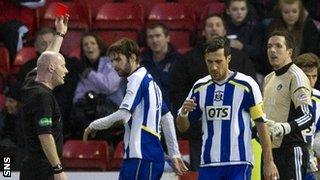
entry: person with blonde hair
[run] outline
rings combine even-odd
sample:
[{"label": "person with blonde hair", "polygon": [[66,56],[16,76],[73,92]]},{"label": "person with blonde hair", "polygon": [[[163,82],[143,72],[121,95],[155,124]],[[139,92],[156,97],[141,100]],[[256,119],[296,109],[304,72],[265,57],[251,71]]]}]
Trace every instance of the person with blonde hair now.
[{"label": "person with blonde hair", "polygon": [[315,24],[309,16],[306,11],[301,0],[279,0],[275,8],[274,13],[274,18],[269,25],[268,29],[269,33],[275,30],[288,31],[294,38],[294,44],[295,50],[293,53],[293,57],[301,54],[310,52],[312,53],[319,54],[318,44],[320,36]]}]

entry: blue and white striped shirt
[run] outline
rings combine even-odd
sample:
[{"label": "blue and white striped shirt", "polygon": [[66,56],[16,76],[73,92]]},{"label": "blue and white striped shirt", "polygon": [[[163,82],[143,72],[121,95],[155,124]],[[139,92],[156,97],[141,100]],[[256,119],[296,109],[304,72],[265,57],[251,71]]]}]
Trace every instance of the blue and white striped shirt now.
[{"label": "blue and white striped shirt", "polygon": [[250,77],[236,71],[225,83],[221,84],[214,83],[210,75],[209,75],[199,80],[195,83],[188,96],[188,99],[194,97],[197,105],[195,110],[189,114],[189,120],[202,120],[202,126],[203,134],[202,138],[203,142],[202,146],[201,167],[210,166],[217,166],[241,164],[253,164],[253,154],[251,140],[251,119],[255,120],[264,116],[262,109],[262,96],[257,83]]},{"label": "blue and white striped shirt", "polygon": [[151,76],[144,67],[140,67],[127,78],[128,82],[127,85],[126,94],[120,106],[120,108],[130,111],[132,115],[131,119],[125,124],[124,147],[125,148],[124,155],[124,159],[133,158],[145,159],[152,161],[164,161],[163,150],[160,141],[160,122],[161,116],[166,114],[169,111],[162,98],[162,94],[160,89]]}]

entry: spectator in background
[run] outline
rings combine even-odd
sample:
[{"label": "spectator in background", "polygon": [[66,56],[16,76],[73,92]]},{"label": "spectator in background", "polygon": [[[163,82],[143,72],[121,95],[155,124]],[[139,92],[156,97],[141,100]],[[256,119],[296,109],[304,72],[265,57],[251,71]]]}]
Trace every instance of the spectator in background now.
[{"label": "spectator in background", "polygon": [[0,130],[0,156],[8,156],[12,157],[13,163],[13,170],[20,170],[20,164],[23,157],[24,153],[25,142],[22,133],[22,119],[20,111],[20,87],[16,84],[6,88],[4,92],[5,98],[5,106],[0,116],[0,121],[3,121],[4,125]]},{"label": "spectator in background", "polygon": [[[71,133],[70,130],[73,124],[69,120],[69,116],[71,111],[72,105],[72,100],[78,80],[79,63],[73,59],[69,59],[65,57],[66,65],[69,72],[65,78],[65,83],[59,86],[54,89],[54,95],[56,98],[60,107],[61,112],[64,122],[63,130],[66,140],[70,137]],[[25,81],[26,75],[31,71],[37,66],[37,60],[42,52],[43,53],[54,39],[55,32],[52,28],[44,27],[39,30],[36,34],[34,45],[37,55],[35,58],[25,63],[21,68],[18,73],[18,81],[21,85]]]},{"label": "spectator in background", "polygon": [[260,72],[263,67],[263,62],[260,62],[260,50],[262,39],[261,31],[262,27],[261,26],[254,17],[249,14],[249,9],[247,0],[225,0],[226,6],[226,22],[227,38],[229,38],[231,47],[237,49],[246,53],[255,64],[255,69]]},{"label": "spectator in background", "polygon": [[271,32],[275,30],[288,31],[294,38],[295,45],[294,43],[295,50],[293,53],[293,57],[297,56],[304,53],[313,53],[319,55],[318,42],[319,44],[319,33],[311,17],[307,14],[305,9],[301,1],[302,0],[279,0],[279,1],[274,12],[274,17],[268,24],[267,32],[264,34],[268,35]]},{"label": "spectator in background", "polygon": [[312,88],[311,98],[312,102],[313,113],[314,121],[313,125],[307,129],[303,131],[303,134],[307,143],[309,151],[309,162],[307,172],[307,174],[304,179],[307,180],[313,180],[317,179],[315,172],[318,171],[317,164],[317,157],[320,157],[319,151],[320,141],[320,126],[319,122],[320,118],[320,91],[314,88],[316,82],[318,78],[318,74],[320,65],[319,57],[312,53],[306,53],[297,57],[294,63],[305,73],[309,80]]},{"label": "spectator in background", "polygon": [[[170,83],[170,94],[169,99],[173,109],[172,113],[176,113],[181,106],[187,96],[189,91],[197,80],[209,74],[204,59],[204,54],[206,42],[211,40],[216,37],[221,36],[226,36],[226,31],[224,22],[221,16],[216,14],[210,14],[205,20],[203,31],[202,30],[203,39],[200,40],[195,47],[183,55],[183,59],[177,61],[173,71],[172,77]],[[200,134],[201,134],[201,122],[192,122],[188,131],[187,130],[187,135],[189,140],[190,150],[190,154],[191,170],[195,171],[199,166],[200,162],[201,146],[202,142]],[[231,60],[229,65],[230,69],[240,72],[255,78],[255,73],[253,64],[246,54],[236,49],[231,48]]]},{"label": "spectator in background", "polygon": [[168,28],[163,24],[159,23],[155,23],[148,26],[146,32],[146,39],[148,47],[142,54],[141,66],[142,64],[153,77],[155,81],[159,86],[163,94],[164,99],[170,110],[169,95],[169,80],[170,80],[174,64],[176,60],[181,59],[181,55],[179,53],[175,48],[170,42],[170,37]]},{"label": "spectator in background", "polygon": [[248,3],[255,8],[259,18],[259,20],[262,20],[266,18],[270,18],[272,15],[272,11],[277,2],[277,0],[248,0]]},{"label": "spectator in background", "polygon": [[[85,128],[95,119],[108,115],[118,108],[124,95],[124,92],[122,80],[112,66],[110,59],[106,55],[107,46],[100,37],[93,33],[86,33],[81,40],[81,60],[78,62],[82,65],[79,70],[80,76],[73,99],[74,106],[72,116],[71,118],[74,126],[73,130],[75,134],[75,138],[81,138]],[[101,131],[95,136],[99,139],[103,139],[112,140],[106,131]]]},{"label": "spectator in background", "polygon": [[16,54],[23,46],[23,40],[27,33],[33,33],[33,29],[34,23],[33,13],[34,13],[32,9],[43,6],[45,4],[45,0],[0,0],[0,39],[8,49],[11,62],[12,63],[15,58]]},{"label": "spectator in background", "polygon": [[44,27],[39,30],[36,33],[34,44],[34,47],[36,51],[37,55],[37,57],[25,63],[20,69],[18,73],[18,80],[19,82],[23,82],[28,72],[29,72],[36,67],[37,60],[41,53],[45,51],[51,42],[53,41],[55,32],[53,29],[46,27]]}]

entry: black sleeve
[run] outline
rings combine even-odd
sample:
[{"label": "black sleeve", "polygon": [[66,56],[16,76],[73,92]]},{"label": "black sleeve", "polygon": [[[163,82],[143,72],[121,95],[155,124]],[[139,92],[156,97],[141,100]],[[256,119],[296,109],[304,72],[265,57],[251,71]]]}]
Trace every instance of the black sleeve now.
[{"label": "black sleeve", "polygon": [[37,100],[36,102],[35,125],[37,132],[38,135],[43,134],[51,134],[52,130],[52,108],[53,104],[52,97],[49,95],[51,94],[43,94],[39,95]]},{"label": "black sleeve", "polygon": [[308,105],[301,105],[295,109],[295,114],[297,118],[296,117],[293,121],[287,122],[289,123],[291,128],[291,132],[296,132],[301,131],[305,129],[306,129],[311,126],[314,121],[314,117],[312,115],[311,110],[312,112],[312,107]]}]

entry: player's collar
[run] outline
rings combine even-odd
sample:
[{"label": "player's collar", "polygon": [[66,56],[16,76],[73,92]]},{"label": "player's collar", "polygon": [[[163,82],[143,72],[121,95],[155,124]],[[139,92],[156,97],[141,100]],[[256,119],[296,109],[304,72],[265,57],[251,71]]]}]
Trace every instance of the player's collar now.
[{"label": "player's collar", "polygon": [[227,82],[231,79],[236,75],[236,72],[232,71],[229,71],[227,76],[224,80],[218,81],[216,81],[212,79],[212,81],[216,84],[221,85]]},{"label": "player's collar", "polygon": [[277,70],[275,70],[276,77],[277,76],[278,76],[282,75],[287,72],[290,67],[293,63],[294,62],[290,62],[290,63]]}]

